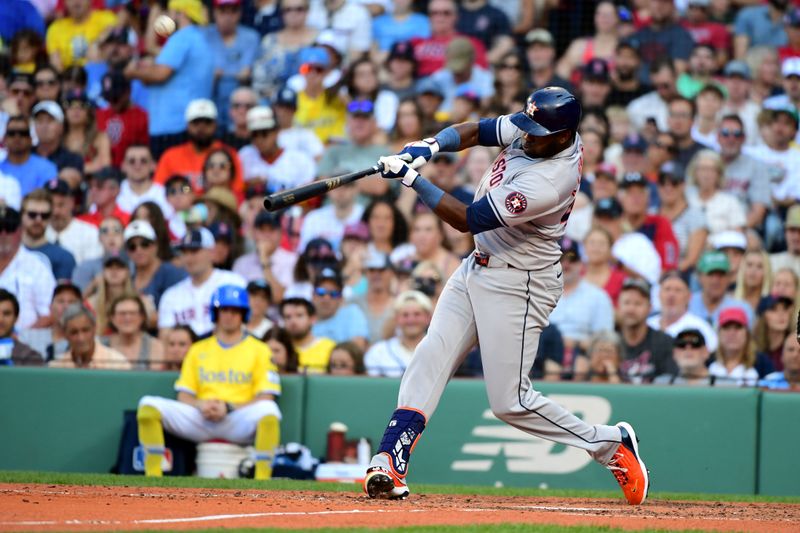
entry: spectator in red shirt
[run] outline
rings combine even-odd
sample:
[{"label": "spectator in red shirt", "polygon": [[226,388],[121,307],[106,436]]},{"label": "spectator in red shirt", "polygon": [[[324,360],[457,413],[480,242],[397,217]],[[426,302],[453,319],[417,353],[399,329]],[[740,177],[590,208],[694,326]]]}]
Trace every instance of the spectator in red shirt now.
[{"label": "spectator in red shirt", "polygon": [[696,44],[702,44],[711,46],[715,52],[718,67],[727,63],[732,44],[730,33],[725,25],[711,20],[710,5],[710,0],[688,0],[688,4],[685,17],[681,22],[682,26],[689,32]]},{"label": "spectator in red shirt", "polygon": [[200,194],[204,191],[202,183],[203,166],[209,154],[218,149],[225,149],[231,156],[234,162],[235,172],[232,189],[239,198],[243,192],[243,179],[241,163],[236,151],[222,142],[213,138],[217,129],[218,112],[216,106],[210,99],[195,99],[187,107],[185,113],[187,128],[188,141],[168,149],[160,158],[154,177],[155,183],[165,184],[168,179],[174,175],[183,175],[190,179],[191,186],[195,193]]},{"label": "spectator in red shirt", "polygon": [[90,206],[87,213],[78,217],[79,219],[90,223],[99,228],[102,221],[107,217],[112,216],[120,220],[123,225],[127,225],[130,219],[130,214],[120,209],[116,202],[116,198],[120,191],[120,185],[124,175],[114,167],[106,167],[90,176],[90,186],[88,198]]},{"label": "spectator in red shirt", "polygon": [[98,127],[101,131],[105,131],[110,141],[111,147],[112,165],[117,168],[121,166],[127,147],[136,144],[149,145],[148,122],[147,112],[142,108],[131,103],[131,84],[120,71],[111,71],[106,73],[103,77],[101,83],[103,97],[109,104],[109,108],[99,109],[96,113]]},{"label": "spectator in red shirt", "polygon": [[788,42],[786,46],[782,46],[778,48],[779,59],[781,63],[786,59],[790,57],[800,57],[800,7],[794,7],[784,17],[784,26]]},{"label": "spectator in red shirt", "polygon": [[679,247],[670,222],[666,217],[660,215],[648,214],[650,183],[639,173],[628,173],[623,178],[621,185],[622,191],[620,198],[623,211],[623,220],[629,225],[632,230],[643,234],[652,241],[661,259],[662,271],[677,269],[679,257]]},{"label": "spectator in red shirt", "polygon": [[[431,24],[431,37],[424,39],[412,39],[412,43],[417,64],[417,73],[419,77],[425,77],[444,67],[446,61],[445,52],[448,44],[455,37],[460,35],[456,30],[458,10],[456,4],[453,0],[431,0],[428,6],[428,13]],[[482,42],[472,37],[468,37],[475,47],[475,60],[478,65],[484,68],[488,67],[486,50]]]}]

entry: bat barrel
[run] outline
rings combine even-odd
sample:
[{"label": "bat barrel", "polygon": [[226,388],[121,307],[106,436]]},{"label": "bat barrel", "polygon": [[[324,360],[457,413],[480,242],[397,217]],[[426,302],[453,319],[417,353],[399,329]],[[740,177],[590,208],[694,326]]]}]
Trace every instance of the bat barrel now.
[{"label": "bat barrel", "polygon": [[345,175],[311,183],[298,187],[266,196],[263,201],[264,206],[267,211],[273,212],[286,208],[347,184],[367,176],[380,172],[381,168],[377,165],[375,166]]}]

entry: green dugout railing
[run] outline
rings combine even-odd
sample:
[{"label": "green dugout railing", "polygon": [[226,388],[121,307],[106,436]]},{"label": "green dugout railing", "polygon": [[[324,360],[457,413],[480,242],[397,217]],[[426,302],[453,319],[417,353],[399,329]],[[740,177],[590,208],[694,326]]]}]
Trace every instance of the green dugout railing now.
[{"label": "green dugout railing", "polygon": [[[651,470],[653,490],[689,492],[791,495],[800,495],[800,462],[797,458],[800,394],[764,392],[753,389],[741,389],[541,383],[539,389],[590,423],[632,422],[642,440],[643,453]],[[128,372],[1,368],[0,377],[0,469],[87,472],[107,472],[116,459],[124,409],[133,409],[141,396],[149,394],[173,397],[174,373]],[[452,380],[415,453],[408,480],[421,483],[613,489],[616,483],[606,470],[593,463],[586,452],[532,437],[499,421],[490,412],[482,380]],[[345,422],[349,438],[365,436],[377,443],[395,405],[399,381],[364,377],[284,376],[282,381],[284,393],[279,402],[283,413],[282,440],[302,442],[317,456],[324,456],[327,431],[331,421]]]}]

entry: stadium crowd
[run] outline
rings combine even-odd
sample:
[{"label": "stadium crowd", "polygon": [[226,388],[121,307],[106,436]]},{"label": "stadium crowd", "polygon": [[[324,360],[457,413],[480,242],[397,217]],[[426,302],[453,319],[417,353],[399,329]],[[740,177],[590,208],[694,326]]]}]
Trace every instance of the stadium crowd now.
[{"label": "stadium crowd", "polygon": [[[210,297],[220,285],[246,286],[250,309],[245,330],[268,344],[279,371],[400,377],[426,331],[447,278],[473,249],[472,237],[447,227],[418,200],[414,191],[374,175],[277,214],[263,211],[263,195],[375,165],[377,159],[454,123],[518,112],[533,89],[554,85],[567,88],[582,100],[583,177],[563,241],[564,293],[541,337],[533,378],[605,382],[755,386],[800,390],[800,353],[796,318],[800,301],[800,2],[781,0],[633,0],[629,2],[554,0],[5,0],[0,5],[0,361],[4,364],[177,371],[192,343],[212,332]],[[420,172],[440,187],[467,204],[498,151],[477,147],[458,154],[438,153]],[[456,375],[480,376],[482,353],[468,352]],[[165,13],[178,24],[170,36],[156,34],[154,20]]]}]

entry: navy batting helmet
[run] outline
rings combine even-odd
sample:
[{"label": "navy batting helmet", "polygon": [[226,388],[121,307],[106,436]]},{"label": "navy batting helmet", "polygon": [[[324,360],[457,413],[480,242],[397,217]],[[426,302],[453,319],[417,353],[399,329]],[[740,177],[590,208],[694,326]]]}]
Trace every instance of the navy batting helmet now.
[{"label": "navy batting helmet", "polygon": [[233,285],[222,285],[212,294],[210,309],[211,319],[215,324],[217,320],[217,311],[221,308],[237,308],[244,310],[244,317],[243,319],[246,323],[249,319],[250,310],[248,294],[245,288]]},{"label": "navy batting helmet", "polygon": [[546,136],[568,130],[577,131],[581,116],[581,106],[577,99],[568,91],[560,87],[546,87],[536,91],[528,97],[523,111],[516,113],[510,117],[511,122],[520,129],[531,135],[539,137]]}]

